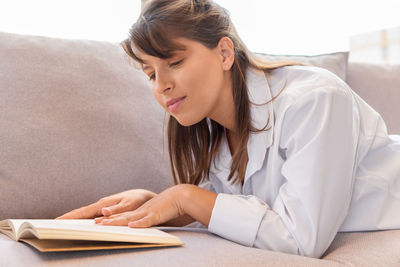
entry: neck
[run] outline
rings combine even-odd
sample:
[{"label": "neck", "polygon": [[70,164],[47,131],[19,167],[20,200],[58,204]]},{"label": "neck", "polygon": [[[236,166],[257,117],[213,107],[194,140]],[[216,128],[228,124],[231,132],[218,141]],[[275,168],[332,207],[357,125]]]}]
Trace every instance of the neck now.
[{"label": "neck", "polygon": [[233,96],[233,90],[232,83],[231,72],[226,72],[225,81],[217,102],[215,108],[213,112],[209,117],[211,119],[217,122],[226,128],[231,134],[235,134],[236,132],[235,110],[235,106]]}]

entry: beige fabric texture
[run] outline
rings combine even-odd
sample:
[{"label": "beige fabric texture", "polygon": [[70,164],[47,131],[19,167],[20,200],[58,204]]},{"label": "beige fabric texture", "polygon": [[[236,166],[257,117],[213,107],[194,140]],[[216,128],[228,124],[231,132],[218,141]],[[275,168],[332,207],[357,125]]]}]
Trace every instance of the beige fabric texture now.
[{"label": "beige fabric texture", "polygon": [[400,120],[399,116],[400,112],[400,64],[379,64],[356,62],[349,62],[348,69],[347,82],[351,88],[382,116],[386,124],[389,134],[400,134]]},{"label": "beige fabric texture", "polygon": [[306,55],[279,55],[263,54],[259,54],[260,57],[267,60],[274,61],[291,60],[298,61],[302,63],[305,63],[324,68],[330,71],[335,74],[343,80],[346,81],[347,77],[347,66],[348,62],[349,52],[343,51],[345,52],[338,52],[326,54],[308,56]]},{"label": "beige fabric texture", "polygon": [[134,188],[144,188],[157,193],[173,184],[169,163],[167,146],[163,147],[163,121],[165,112],[153,98],[151,90],[144,74],[130,65],[122,48],[115,44],[90,41],[60,40],[55,38],[31,37],[2,33],[0,37],[0,184],[1,191],[0,198],[0,219],[13,218],[54,218],[72,209],[92,203],[105,196]]},{"label": "beige fabric texture", "polygon": [[400,266],[400,230],[388,230],[386,231],[356,232],[338,233],[331,245],[322,257],[323,259],[343,264],[342,266],[357,266],[368,267],[383,266],[387,267],[392,266]]},{"label": "beige fabric texture", "polygon": [[160,266],[183,267],[189,266],[193,267],[210,266],[220,267],[245,266],[308,266],[312,267],[323,266],[331,267],[341,266],[334,262],[263,250],[255,248],[246,247],[220,237],[206,231],[202,232],[189,229],[181,230],[168,231],[168,233],[178,236],[185,245],[181,247],[128,249],[97,251],[42,253],[38,252],[34,249],[24,244],[13,241],[4,236],[0,235],[0,250],[8,252],[0,254],[0,266],[11,266],[77,266],[94,267],[125,266],[156,267]]},{"label": "beige fabric texture", "polygon": [[[153,98],[150,87],[143,73],[132,66],[122,50],[117,44],[84,40],[71,40],[0,33],[0,204],[0,219],[13,218],[53,218],[67,211],[93,202],[104,196],[134,188],[144,188],[158,193],[173,184],[169,165],[166,139],[162,137],[167,127],[165,113]],[[13,241],[0,234],[0,250],[8,253],[0,253],[0,265],[9,266],[178,266],[301,266],[392,266],[400,261],[398,256],[400,231],[386,231],[370,233],[339,233],[325,255],[325,259],[315,259],[243,246],[210,233],[206,229],[176,228],[169,231],[183,239],[184,247],[81,252],[41,253],[25,244]],[[339,77],[347,65],[347,56],[344,52],[335,55],[318,56],[318,66],[332,69],[332,65],[342,66],[335,71]],[[352,83],[357,84],[357,76],[352,76]]]}]

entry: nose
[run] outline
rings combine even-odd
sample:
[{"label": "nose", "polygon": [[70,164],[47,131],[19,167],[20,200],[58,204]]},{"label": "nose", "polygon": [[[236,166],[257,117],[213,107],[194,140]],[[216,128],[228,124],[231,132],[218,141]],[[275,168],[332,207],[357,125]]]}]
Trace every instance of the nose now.
[{"label": "nose", "polygon": [[156,75],[155,84],[154,84],[156,92],[159,94],[163,94],[166,90],[168,90],[172,88],[172,80],[171,76],[164,72],[157,72]]}]

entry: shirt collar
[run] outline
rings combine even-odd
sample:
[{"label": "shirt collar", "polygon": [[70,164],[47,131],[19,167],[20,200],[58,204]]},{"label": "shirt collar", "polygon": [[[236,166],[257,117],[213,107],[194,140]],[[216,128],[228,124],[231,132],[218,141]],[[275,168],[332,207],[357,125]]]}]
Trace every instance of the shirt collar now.
[{"label": "shirt collar", "polygon": [[[244,187],[251,176],[263,166],[267,150],[271,145],[273,141],[274,117],[272,102],[265,104],[267,102],[271,100],[271,92],[270,87],[263,71],[249,67],[246,71],[246,78],[250,103],[250,116],[252,125],[257,129],[262,129],[266,124],[267,126],[265,130],[260,132],[250,132],[247,147],[248,155],[249,159],[247,164],[244,183]],[[227,181],[230,171],[232,160],[226,136],[224,133],[220,145],[220,152],[215,158],[216,169],[214,166],[214,162],[211,163],[210,172],[216,175],[219,180],[228,188],[231,190],[231,193],[241,193],[241,184],[231,185],[232,179],[231,181]],[[267,124],[269,115],[270,119],[268,126]],[[263,104],[265,105],[255,105],[252,103],[259,104]]]}]

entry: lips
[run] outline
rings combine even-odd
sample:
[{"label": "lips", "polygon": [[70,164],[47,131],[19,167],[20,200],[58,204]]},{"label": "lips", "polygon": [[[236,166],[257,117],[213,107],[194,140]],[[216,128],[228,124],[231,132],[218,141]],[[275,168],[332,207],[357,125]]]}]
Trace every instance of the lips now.
[{"label": "lips", "polygon": [[167,106],[169,106],[185,98],[187,96],[185,96],[181,97],[172,99],[167,102]]}]

